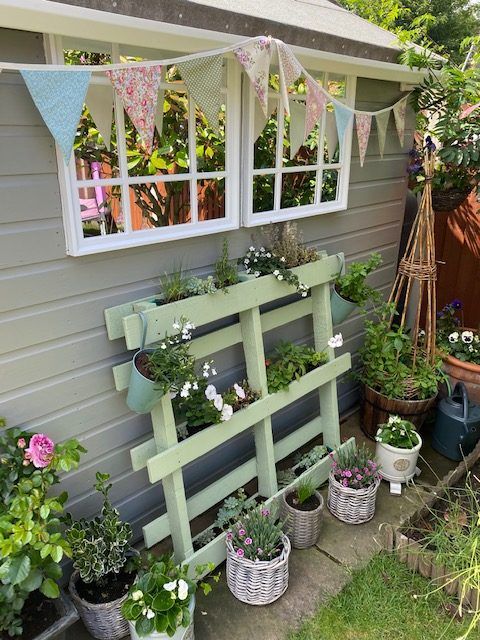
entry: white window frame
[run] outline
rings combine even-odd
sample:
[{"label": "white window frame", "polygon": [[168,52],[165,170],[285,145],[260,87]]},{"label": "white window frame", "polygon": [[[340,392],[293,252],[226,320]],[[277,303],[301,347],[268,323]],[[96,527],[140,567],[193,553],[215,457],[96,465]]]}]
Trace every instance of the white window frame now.
[{"label": "white window frame", "polygon": [[[276,93],[271,92],[268,97],[278,100],[276,150],[275,166],[271,168],[254,169],[254,120],[256,96],[250,83],[246,83],[248,87],[244,97],[243,124],[244,132],[242,150],[243,160],[242,223],[244,227],[250,227],[320,215],[347,209],[350,173],[354,118],[346,129],[343,144],[340,150],[339,162],[335,163],[324,162],[323,145],[319,143],[317,149],[317,163],[313,165],[300,165],[293,167],[283,167],[283,158],[284,112],[282,98]],[[316,175],[315,202],[311,204],[281,209],[282,175],[288,173],[309,173],[314,171]],[[274,175],[274,210],[253,213],[253,184],[255,175]],[[323,171],[339,169],[339,179],[337,184],[336,199],[332,201],[321,202],[322,182]],[[356,76],[345,75],[345,104],[354,108],[356,91]],[[325,132],[325,115],[323,115],[319,129],[319,140],[323,141]],[[329,77],[336,74],[324,73],[324,86],[328,87]],[[298,100],[306,99],[299,95]]]},{"label": "white window frame", "polygon": [[[147,245],[196,236],[223,232],[239,228],[239,170],[240,140],[241,68],[235,60],[228,58],[226,66],[227,87],[226,92],[225,167],[224,171],[208,172],[197,172],[195,124],[195,111],[193,101],[189,100],[188,140],[189,148],[189,172],[173,175],[129,176],[124,135],[124,112],[120,98],[115,94],[115,116],[119,141],[118,150],[119,177],[99,180],[77,180],[74,153],[67,166],[57,144],[56,149],[62,207],[68,255],[78,256]],[[136,183],[164,182],[173,180],[190,181],[191,222],[164,227],[132,231],[130,221],[130,185]],[[122,187],[121,207],[125,222],[125,232],[84,238],[78,193],[79,188],[101,186],[118,185]],[[225,178],[225,217],[198,222],[197,181],[211,178]],[[63,44],[61,36],[47,35],[45,41],[48,62],[55,64],[64,64]],[[112,44],[112,61],[118,62],[119,45]],[[171,85],[162,82],[161,88],[172,89]],[[97,80],[92,77],[91,82]]]}]

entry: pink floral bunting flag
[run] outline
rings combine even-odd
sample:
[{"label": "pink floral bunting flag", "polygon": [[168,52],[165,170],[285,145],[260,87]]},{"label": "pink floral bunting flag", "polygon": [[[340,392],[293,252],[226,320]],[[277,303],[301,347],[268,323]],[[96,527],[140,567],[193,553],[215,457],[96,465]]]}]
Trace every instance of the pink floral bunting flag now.
[{"label": "pink floral bunting flag", "polygon": [[111,70],[106,72],[115,90],[121,99],[127,114],[137,130],[148,153],[152,152],[152,148],[158,97],[161,77],[161,64],[147,67],[132,66],[131,68]]},{"label": "pink floral bunting flag", "polygon": [[362,114],[356,113],[355,116],[356,122],[356,126],[359,150],[360,162],[360,166],[363,167],[367,148],[371,129],[372,116],[369,114]]},{"label": "pink floral bunting flag", "polygon": [[296,58],[289,47],[284,43],[280,41],[276,41],[279,64],[280,80],[280,87],[284,108],[287,113],[290,114],[290,105],[288,97],[288,87],[294,83],[299,78],[302,73],[302,66]]},{"label": "pink floral bunting flag", "polygon": [[269,73],[272,51],[272,41],[270,37],[261,37],[246,46],[235,49],[234,53],[237,59],[244,68],[251,81],[263,111],[266,117],[268,110],[268,95]]},{"label": "pink floral bunting flag", "polygon": [[404,143],[405,131],[405,124],[407,104],[409,96],[405,96],[393,106],[393,111],[398,135],[401,146],[403,147]]},{"label": "pink floral bunting flag", "polygon": [[325,108],[327,101],[327,97],[323,92],[317,82],[310,78],[307,78],[306,82],[307,88],[306,108],[305,129],[304,141],[308,136],[319,120]]}]

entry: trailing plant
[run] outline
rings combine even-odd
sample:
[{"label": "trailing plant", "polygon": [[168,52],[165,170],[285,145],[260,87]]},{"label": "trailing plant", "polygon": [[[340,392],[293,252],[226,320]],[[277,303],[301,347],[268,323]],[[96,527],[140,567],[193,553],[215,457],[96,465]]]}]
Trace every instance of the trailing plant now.
[{"label": "trailing plant", "polygon": [[311,481],[304,480],[306,481],[301,482],[295,487],[296,499],[300,505],[304,504],[307,500],[313,496],[315,492],[315,487]]},{"label": "trailing plant", "polygon": [[284,223],[269,226],[265,231],[272,254],[286,258],[285,259],[284,265],[289,269],[305,264],[319,260],[319,255],[317,251],[314,247],[308,247],[304,245],[302,236],[295,222],[288,221]]},{"label": "trailing plant", "polygon": [[215,265],[215,283],[217,288],[222,290],[226,293],[228,293],[228,287],[238,283],[239,281],[238,272],[236,263],[229,258],[229,249],[228,240],[224,237],[222,248],[222,254],[216,262]]},{"label": "trailing plant", "polygon": [[[62,576],[61,560],[71,554],[70,546],[61,531],[61,519],[67,497],[66,492],[49,498],[48,493],[52,486],[59,483],[59,474],[78,467],[81,453],[87,451],[74,439],[57,445],[45,434],[27,432],[16,428],[7,430],[0,437],[1,464],[0,469],[0,485],[2,499],[0,505],[0,630],[11,636],[22,636],[22,611],[29,594],[38,590],[47,598],[57,598],[60,593],[57,582]],[[0,425],[5,427],[5,420],[0,420]]]},{"label": "trailing plant", "polygon": [[262,505],[254,504],[243,513],[239,515],[227,533],[227,539],[232,545],[233,549],[238,557],[253,560],[269,561],[281,554],[283,547],[282,539],[283,535],[282,524],[271,510]]},{"label": "trailing plant", "polygon": [[296,288],[297,292],[304,298],[308,295],[308,288],[305,284],[301,283],[297,275],[286,266],[286,256],[274,254],[273,251],[262,246],[258,250],[252,245],[246,253],[244,257],[239,259],[239,263],[242,263],[247,274],[251,274],[257,277],[265,275],[273,275],[278,281],[283,281]]},{"label": "trailing plant", "polygon": [[[154,633],[164,633],[172,637],[180,627],[187,628],[192,622],[190,610],[191,601],[199,585],[206,596],[211,590],[211,584],[206,582],[200,582],[200,576],[206,572],[215,569],[213,563],[195,567],[196,579],[189,578],[189,565],[176,565],[171,555],[164,555],[157,560],[153,561],[129,590],[129,594],[121,609],[124,618],[134,623],[136,633],[141,637]],[[213,580],[218,583],[219,575],[214,575]]]},{"label": "trailing plant", "polygon": [[328,452],[327,447],[323,445],[317,445],[307,452],[303,454],[298,454],[295,459],[296,466],[300,469],[306,470],[313,466],[321,460],[327,456]]},{"label": "trailing plant", "polygon": [[123,570],[128,571],[134,568],[129,562],[129,552],[131,548],[132,531],[130,524],[120,520],[118,511],[111,503],[108,496],[113,484],[107,484],[111,475],[97,472],[94,488],[103,495],[103,505],[100,516],[90,520],[83,518],[77,521],[73,520],[69,513],[68,519],[69,527],[66,532],[66,538],[71,547],[74,568],[78,570],[81,579],[86,583],[94,583],[100,590],[107,585],[114,575]]},{"label": "trailing plant", "polygon": [[355,303],[362,307],[370,300],[378,303],[380,300],[380,293],[365,283],[369,275],[382,264],[382,256],[378,253],[372,253],[367,262],[354,262],[350,264],[345,275],[339,275],[335,281],[335,286],[336,290],[341,296],[347,300]]},{"label": "trailing plant", "polygon": [[351,444],[338,451],[336,455],[336,460],[333,453],[329,454],[332,460],[332,471],[334,478],[346,488],[361,489],[369,486],[381,479],[380,468],[365,444],[359,447],[355,444]]},{"label": "trailing plant", "polygon": [[379,424],[379,429],[375,437],[376,441],[385,444],[398,448],[407,449],[412,449],[419,444],[419,439],[414,424],[407,420],[403,419],[396,415],[390,415],[387,424]]},{"label": "trailing plant", "polygon": [[325,353],[316,351],[311,347],[285,342],[281,342],[275,349],[272,355],[266,361],[267,384],[269,393],[275,393],[283,389],[287,389],[292,381],[299,379],[311,370],[327,362],[327,357]]},{"label": "trailing plant", "polygon": [[437,345],[440,350],[457,358],[462,361],[480,365],[480,335],[478,331],[465,330],[461,328],[461,320],[457,315],[462,309],[462,304],[460,300],[456,299],[444,307],[437,315]]}]

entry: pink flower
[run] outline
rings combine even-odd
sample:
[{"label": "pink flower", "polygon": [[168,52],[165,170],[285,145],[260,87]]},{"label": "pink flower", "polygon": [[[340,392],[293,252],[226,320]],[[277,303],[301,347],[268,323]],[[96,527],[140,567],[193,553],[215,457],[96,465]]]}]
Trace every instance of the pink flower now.
[{"label": "pink flower", "polygon": [[265,517],[269,516],[270,514],[270,513],[269,509],[265,508],[264,507],[261,511],[261,515]]},{"label": "pink flower", "polygon": [[344,487],[348,487],[348,480],[346,479],[344,479],[342,483]]},{"label": "pink flower", "polygon": [[246,545],[248,545],[252,544],[252,538],[248,537],[244,541]]},{"label": "pink flower", "polygon": [[349,478],[352,477],[352,472],[349,470],[345,470],[344,473],[345,477]]},{"label": "pink flower", "polygon": [[44,468],[48,466],[52,460],[54,449],[54,442],[44,434],[34,434],[30,440],[29,446],[25,451],[25,459],[32,462],[36,468]]},{"label": "pink flower", "polygon": [[23,438],[19,438],[17,442],[17,446],[22,449],[24,449],[26,445],[26,442],[24,438],[22,437]]},{"label": "pink flower", "polygon": [[238,535],[240,536],[244,536],[246,534],[246,530],[242,528],[240,530],[239,528]]},{"label": "pink flower", "polygon": [[361,481],[363,478],[364,477],[360,474],[357,474],[356,477],[357,480]]},{"label": "pink flower", "polygon": [[233,538],[233,534],[230,532],[229,531],[226,535],[226,539],[229,541],[231,541]]},{"label": "pink flower", "polygon": [[244,553],[245,553],[243,549],[239,548],[240,549],[237,549],[236,553],[238,557],[244,557]]}]

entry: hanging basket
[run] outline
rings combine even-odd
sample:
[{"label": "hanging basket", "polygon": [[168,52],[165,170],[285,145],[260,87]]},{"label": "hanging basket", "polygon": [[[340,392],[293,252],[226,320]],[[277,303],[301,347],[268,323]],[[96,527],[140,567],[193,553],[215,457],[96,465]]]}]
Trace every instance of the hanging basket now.
[{"label": "hanging basket", "polygon": [[367,487],[360,489],[356,489],[345,487],[335,479],[333,473],[330,473],[329,477],[328,496],[327,505],[331,513],[338,519],[349,524],[361,524],[367,522],[372,519],[375,513],[376,494],[381,481],[379,476],[374,483]]},{"label": "hanging basket", "polygon": [[283,534],[282,539],[283,549],[280,556],[269,561],[255,561],[237,556],[230,541],[227,541],[227,583],[230,590],[237,599],[245,603],[253,605],[265,605],[275,601],[287,590],[289,577],[288,562],[291,549],[291,545],[287,536]]},{"label": "hanging basket", "polygon": [[473,188],[472,186],[466,189],[456,189],[456,188],[441,190],[432,190],[432,205],[435,212],[448,212],[457,209],[467,199]]},{"label": "hanging basket", "polygon": [[318,538],[323,518],[324,506],[324,499],[318,491],[315,491],[313,495],[317,498],[319,504],[316,509],[309,511],[302,511],[291,506],[287,501],[288,495],[295,493],[295,489],[292,491],[284,492],[282,498],[282,519],[285,523],[285,531],[289,538],[293,547],[299,549],[305,549],[314,545]]},{"label": "hanging basket", "polygon": [[158,383],[144,376],[138,369],[136,363],[137,359],[145,354],[148,355],[153,353],[154,349],[142,349],[136,352],[132,360],[132,365],[130,379],[126,401],[129,408],[133,411],[140,414],[150,413],[153,408],[163,395],[163,391],[159,387]]}]

